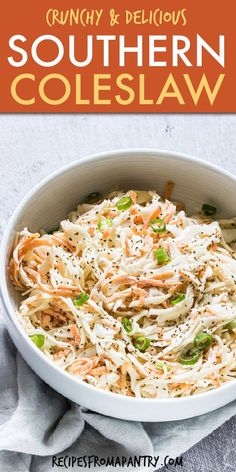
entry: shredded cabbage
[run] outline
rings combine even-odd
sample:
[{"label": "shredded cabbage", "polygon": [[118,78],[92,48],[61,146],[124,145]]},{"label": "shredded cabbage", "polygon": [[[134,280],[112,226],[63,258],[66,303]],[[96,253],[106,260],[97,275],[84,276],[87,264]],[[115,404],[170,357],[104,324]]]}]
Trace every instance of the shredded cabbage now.
[{"label": "shredded cabbage", "polygon": [[[10,264],[10,277],[15,287],[24,294],[17,316],[28,336],[39,334],[44,336],[42,352],[64,370],[99,388],[126,395],[147,398],[181,397],[213,389],[235,378],[236,372],[236,330],[226,328],[236,317],[236,262],[234,250],[236,237],[236,219],[217,222],[201,215],[187,216],[182,205],[176,205],[166,199],[162,199],[155,191],[114,192],[98,204],[80,204],[53,234],[41,233],[32,233],[26,228],[17,234]],[[212,343],[209,349],[203,350],[198,360],[192,365],[181,365],[180,354],[193,346],[195,336],[203,331],[211,335]],[[125,195],[132,198],[132,206],[120,212],[116,205],[120,198]],[[159,265],[154,252],[162,247],[169,254],[169,261]],[[155,233],[149,223],[157,218],[165,222],[165,231]],[[143,351],[134,346],[137,337],[148,341]],[[129,330],[125,328],[124,317],[130,319]]]}]

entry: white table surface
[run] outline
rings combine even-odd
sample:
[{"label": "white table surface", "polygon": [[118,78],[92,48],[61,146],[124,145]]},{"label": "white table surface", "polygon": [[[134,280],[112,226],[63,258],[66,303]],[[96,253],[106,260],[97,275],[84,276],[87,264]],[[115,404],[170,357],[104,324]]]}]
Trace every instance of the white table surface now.
[{"label": "white table surface", "polygon": [[92,153],[116,148],[135,147],[153,147],[165,149],[182,151],[216,163],[236,173],[236,115],[147,115],[143,114],[135,115],[97,115],[28,115],[0,115],[0,150],[1,172],[0,199],[0,225],[2,229],[11,213],[21,198],[29,190],[41,179],[53,170],[69,162]]},{"label": "white table surface", "polygon": [[[33,186],[49,173],[63,165],[92,153],[113,149],[132,147],[151,147],[185,152],[215,163],[236,174],[236,115],[147,115],[143,114],[135,115],[75,115],[28,115],[0,115],[0,161],[1,165],[0,206],[0,232],[4,230],[7,221],[18,202]],[[232,445],[228,440],[228,435],[236,422],[231,421],[228,425],[218,430],[212,440],[212,435],[187,453],[188,465],[181,470],[188,472],[199,470],[204,472],[213,470],[211,466],[212,460],[211,451],[214,444],[218,444],[217,458],[231,451]],[[224,470],[234,470],[235,456],[228,454],[231,458],[223,468],[214,455],[214,470],[220,472]]]}]

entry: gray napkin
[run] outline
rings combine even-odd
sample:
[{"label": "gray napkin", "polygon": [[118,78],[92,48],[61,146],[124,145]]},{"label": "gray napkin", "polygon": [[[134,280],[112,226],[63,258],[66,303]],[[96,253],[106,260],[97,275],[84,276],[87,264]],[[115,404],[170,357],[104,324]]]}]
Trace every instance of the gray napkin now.
[{"label": "gray napkin", "polygon": [[[31,369],[23,360],[12,343],[2,321],[0,319],[0,343],[1,347],[0,364],[0,451],[0,470],[6,472],[45,472],[53,470],[52,465],[53,456],[57,456],[58,461],[60,457],[71,456],[76,458],[95,455],[103,459],[110,457],[129,458],[129,456],[161,456],[155,467],[153,463],[145,467],[143,462],[137,470],[141,472],[155,470],[160,467],[166,455],[175,458],[205,437],[236,413],[236,401],[212,413],[196,418],[183,421],[163,423],[143,423],[124,421],[104,416],[88,410],[66,399],[46,385]],[[100,467],[91,466],[90,470],[104,472],[115,468],[101,465]],[[126,470],[133,471],[134,467],[116,467],[116,470]],[[68,470],[88,470],[81,466],[73,468],[68,467]],[[55,470],[67,470],[64,464]]]}]

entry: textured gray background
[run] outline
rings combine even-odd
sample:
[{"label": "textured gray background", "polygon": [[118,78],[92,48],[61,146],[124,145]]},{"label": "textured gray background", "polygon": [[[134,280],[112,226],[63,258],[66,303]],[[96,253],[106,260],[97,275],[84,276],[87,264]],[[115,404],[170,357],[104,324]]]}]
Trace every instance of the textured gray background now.
[{"label": "textured gray background", "polygon": [[[116,148],[135,147],[153,147],[186,152],[215,163],[236,174],[236,115],[27,115],[0,115],[0,152],[1,174],[0,197],[0,231],[4,230],[7,221],[18,202],[39,180],[55,169],[65,164],[88,154]],[[213,471],[220,472],[236,471],[236,455],[235,451],[236,435],[236,420],[232,419],[210,436],[183,455],[183,467],[169,468],[169,470],[181,470],[185,472],[209,472]]]}]

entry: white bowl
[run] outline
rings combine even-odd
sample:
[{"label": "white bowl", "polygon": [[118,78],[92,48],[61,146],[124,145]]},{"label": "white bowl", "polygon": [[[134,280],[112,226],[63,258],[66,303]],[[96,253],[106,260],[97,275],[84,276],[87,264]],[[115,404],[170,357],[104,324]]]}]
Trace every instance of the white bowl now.
[{"label": "white bowl", "polygon": [[139,149],[109,152],[92,156],[71,164],[52,174],[35,187],[22,201],[11,217],[2,242],[0,262],[0,282],[4,307],[4,319],[11,337],[22,356],[35,372],[49,385],[68,398],[90,409],[103,414],[123,419],[139,421],[165,421],[182,419],[200,415],[225,405],[236,398],[236,382],[232,381],[217,389],[190,397],[174,399],[143,399],[128,397],[100,390],[65,372],[47,359],[41,351],[30,341],[15,317],[15,311],[18,307],[19,297],[9,282],[7,269],[14,233],[27,225],[32,232],[42,228],[49,230],[56,228],[59,222],[89,193],[96,190],[104,192],[117,188],[155,189],[161,193],[167,180],[175,181],[174,200],[185,201],[188,212],[194,212],[200,208],[203,202],[213,203],[217,207],[219,216],[235,216],[236,178],[224,170],[195,158],[177,153],[153,150]]}]

